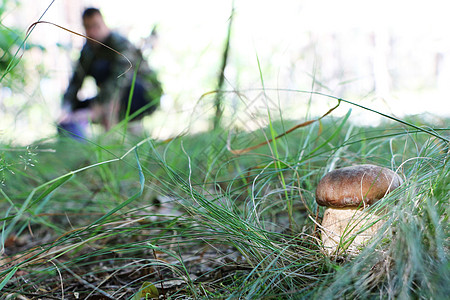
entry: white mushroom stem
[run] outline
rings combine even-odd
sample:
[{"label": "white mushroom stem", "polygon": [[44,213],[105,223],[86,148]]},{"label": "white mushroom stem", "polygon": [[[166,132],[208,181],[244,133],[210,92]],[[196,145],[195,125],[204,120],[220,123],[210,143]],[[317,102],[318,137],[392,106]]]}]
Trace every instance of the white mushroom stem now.
[{"label": "white mushroom stem", "polygon": [[[357,253],[375,234],[383,224],[384,222],[380,217],[372,213],[369,213],[355,207],[345,208],[333,208],[329,207],[325,210],[322,225],[321,232],[322,238],[322,242],[326,252],[329,254],[345,251],[348,253]],[[363,233],[359,231],[364,230]]]}]

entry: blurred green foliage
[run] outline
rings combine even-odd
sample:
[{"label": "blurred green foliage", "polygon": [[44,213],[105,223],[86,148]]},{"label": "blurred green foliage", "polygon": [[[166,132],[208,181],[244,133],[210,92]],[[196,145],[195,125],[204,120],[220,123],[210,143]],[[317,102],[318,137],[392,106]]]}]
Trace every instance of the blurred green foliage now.
[{"label": "blurred green foliage", "polygon": [[24,67],[19,64],[22,50],[27,50],[34,47],[43,47],[33,44],[25,43],[25,37],[23,29],[6,26],[3,22],[8,11],[11,11],[11,8],[20,4],[18,0],[2,0],[0,3],[0,74],[0,83],[7,78],[7,83],[3,85],[10,86],[14,83],[24,83]]},{"label": "blurred green foliage", "polygon": [[19,2],[16,0],[2,0],[0,3],[0,59],[1,81],[8,73],[11,76],[16,77],[12,71],[14,63],[14,59],[19,48],[23,42],[21,35],[18,31],[13,28],[8,27],[4,25],[3,21],[5,17],[5,13],[10,6]]}]

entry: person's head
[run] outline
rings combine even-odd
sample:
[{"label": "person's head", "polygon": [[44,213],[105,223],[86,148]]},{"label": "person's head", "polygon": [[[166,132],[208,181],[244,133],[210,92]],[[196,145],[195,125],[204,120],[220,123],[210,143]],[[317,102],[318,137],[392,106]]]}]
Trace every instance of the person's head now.
[{"label": "person's head", "polygon": [[83,11],[82,17],[83,25],[87,36],[98,41],[102,42],[110,35],[110,30],[104,21],[101,13],[99,9],[95,8],[88,8]]}]

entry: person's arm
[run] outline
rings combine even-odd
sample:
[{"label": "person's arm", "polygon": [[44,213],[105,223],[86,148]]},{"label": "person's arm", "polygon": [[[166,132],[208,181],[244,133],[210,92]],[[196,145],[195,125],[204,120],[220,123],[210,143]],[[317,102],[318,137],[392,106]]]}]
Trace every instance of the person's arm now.
[{"label": "person's arm", "polygon": [[77,94],[82,85],[85,78],[88,66],[89,52],[85,46],[80,53],[80,57],[74,68],[73,74],[70,80],[69,85],[63,97],[63,108],[72,110],[77,107],[79,101],[77,97]]}]

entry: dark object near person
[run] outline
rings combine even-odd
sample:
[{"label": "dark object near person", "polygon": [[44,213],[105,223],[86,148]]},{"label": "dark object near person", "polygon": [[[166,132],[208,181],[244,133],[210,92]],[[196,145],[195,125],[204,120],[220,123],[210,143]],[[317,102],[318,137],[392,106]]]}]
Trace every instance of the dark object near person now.
[{"label": "dark object near person", "polygon": [[61,136],[65,137],[69,137],[79,141],[83,141],[86,139],[84,138],[86,135],[85,130],[85,126],[82,124],[75,122],[63,122],[65,123],[60,123],[58,126],[58,134]]}]

